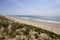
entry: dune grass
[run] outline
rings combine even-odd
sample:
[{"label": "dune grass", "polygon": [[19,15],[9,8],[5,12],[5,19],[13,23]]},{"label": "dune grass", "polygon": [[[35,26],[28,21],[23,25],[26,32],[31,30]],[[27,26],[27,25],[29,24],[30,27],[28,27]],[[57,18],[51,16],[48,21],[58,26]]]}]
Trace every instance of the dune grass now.
[{"label": "dune grass", "polygon": [[[45,30],[41,28],[36,27],[34,26],[21,23],[15,22],[6,18],[5,16],[1,16],[0,14],[0,40],[10,40],[8,39],[13,40],[13,39],[18,40],[36,40],[34,39],[39,40],[60,40],[60,35],[57,34],[47,30]],[[43,33],[43,36],[48,36],[46,37],[48,38],[45,38],[38,35],[42,35],[41,34]],[[34,34],[34,32],[35,32],[35,33]],[[44,35],[44,34],[45,34],[46,35]],[[23,36],[23,37],[22,38],[22,36]]]}]

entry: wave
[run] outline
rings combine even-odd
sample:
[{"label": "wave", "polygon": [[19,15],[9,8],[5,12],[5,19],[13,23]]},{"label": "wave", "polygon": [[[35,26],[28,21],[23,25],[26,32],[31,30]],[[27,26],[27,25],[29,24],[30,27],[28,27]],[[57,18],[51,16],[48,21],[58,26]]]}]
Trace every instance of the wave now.
[{"label": "wave", "polygon": [[47,20],[35,19],[28,17],[21,17],[19,18],[25,19],[37,21],[41,21],[45,22],[56,23],[60,24],[60,22],[54,21]]},{"label": "wave", "polygon": [[37,21],[47,22],[52,23],[56,23],[60,24],[60,22],[56,21],[48,20],[43,20],[40,18],[38,18],[34,17],[34,18],[30,16],[26,17],[28,16],[9,16],[12,17],[24,19],[32,20]]},{"label": "wave", "polygon": [[39,21],[47,22],[54,23],[59,23],[60,25],[60,22],[54,21],[46,20],[34,19],[32,20]]}]

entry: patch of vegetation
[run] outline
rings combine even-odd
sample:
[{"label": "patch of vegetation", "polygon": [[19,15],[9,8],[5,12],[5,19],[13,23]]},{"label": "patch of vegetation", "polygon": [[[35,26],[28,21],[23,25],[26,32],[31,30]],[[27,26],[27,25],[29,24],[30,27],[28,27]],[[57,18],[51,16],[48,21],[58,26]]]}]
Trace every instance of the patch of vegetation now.
[{"label": "patch of vegetation", "polygon": [[[38,40],[40,39],[38,38],[42,38],[42,39],[39,40],[44,40],[43,39],[41,36],[39,37],[39,35],[43,34],[41,33],[47,34],[45,35],[49,37],[48,38],[44,38],[44,39],[45,40],[49,39],[50,40],[60,40],[60,35],[57,34],[43,29],[41,28],[36,27],[31,25],[24,24],[16,22],[13,21],[8,19],[4,16],[1,16],[0,14],[0,39],[3,40],[7,40],[11,39],[11,40],[19,38],[18,40],[24,40],[22,39],[27,40],[32,40],[37,39]],[[32,31],[31,32],[31,30],[32,30]],[[7,38],[6,39],[6,37],[7,37]]]}]

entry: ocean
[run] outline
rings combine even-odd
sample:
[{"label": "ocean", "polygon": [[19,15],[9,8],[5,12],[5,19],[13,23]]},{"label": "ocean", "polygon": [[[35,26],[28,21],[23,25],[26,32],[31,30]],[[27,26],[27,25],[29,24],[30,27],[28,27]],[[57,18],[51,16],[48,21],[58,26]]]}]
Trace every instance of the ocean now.
[{"label": "ocean", "polygon": [[31,15],[8,15],[11,17],[19,18],[31,20],[40,21],[48,22],[55,23],[59,23],[60,25],[60,16],[43,16]]}]

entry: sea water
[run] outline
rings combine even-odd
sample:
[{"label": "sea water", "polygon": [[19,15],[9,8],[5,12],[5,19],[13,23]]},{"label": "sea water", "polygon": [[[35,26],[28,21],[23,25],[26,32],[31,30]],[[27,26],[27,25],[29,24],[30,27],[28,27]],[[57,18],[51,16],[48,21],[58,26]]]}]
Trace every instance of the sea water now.
[{"label": "sea water", "polygon": [[43,16],[31,15],[9,15],[12,17],[25,19],[38,21],[50,22],[53,23],[59,23],[60,25],[60,16]]}]

